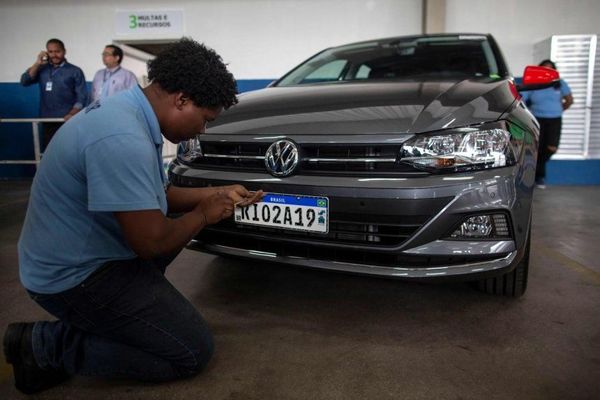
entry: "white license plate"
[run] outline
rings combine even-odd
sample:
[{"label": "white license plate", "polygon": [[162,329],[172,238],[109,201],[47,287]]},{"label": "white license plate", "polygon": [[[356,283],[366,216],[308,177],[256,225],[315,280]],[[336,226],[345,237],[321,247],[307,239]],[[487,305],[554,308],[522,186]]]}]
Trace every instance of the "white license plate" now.
[{"label": "white license plate", "polygon": [[236,207],[234,217],[235,223],[244,224],[255,225],[293,230],[326,233],[328,232],[328,224],[329,202],[328,198],[321,197],[268,193],[263,198],[261,202],[245,207]]}]

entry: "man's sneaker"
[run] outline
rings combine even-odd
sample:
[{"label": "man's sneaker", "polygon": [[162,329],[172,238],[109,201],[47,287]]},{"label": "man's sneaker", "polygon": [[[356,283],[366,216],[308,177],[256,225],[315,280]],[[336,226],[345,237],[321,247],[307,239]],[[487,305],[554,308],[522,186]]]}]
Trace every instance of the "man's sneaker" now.
[{"label": "man's sneaker", "polygon": [[545,183],[545,179],[543,178],[538,178],[535,183],[537,188],[541,189],[545,189],[546,187]]},{"label": "man's sneaker", "polygon": [[61,383],[69,377],[67,373],[62,369],[45,370],[38,366],[33,354],[32,337],[33,323],[13,323],[8,326],[5,333],[3,343],[3,349],[7,363],[12,363],[16,388],[26,394],[31,394],[45,390]]}]

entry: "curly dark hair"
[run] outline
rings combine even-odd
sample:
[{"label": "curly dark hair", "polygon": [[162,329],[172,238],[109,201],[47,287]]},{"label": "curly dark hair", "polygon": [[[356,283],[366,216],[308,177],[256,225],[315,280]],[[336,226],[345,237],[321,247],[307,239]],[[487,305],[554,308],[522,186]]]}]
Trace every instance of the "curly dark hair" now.
[{"label": "curly dark hair", "polygon": [[213,50],[189,38],[184,38],[170,45],[157,55],[155,59],[148,61],[148,77],[151,83],[156,83],[168,93],[182,92],[192,100],[197,107],[213,108],[222,107],[226,109],[237,103],[237,85],[234,77],[227,69],[221,57]]}]

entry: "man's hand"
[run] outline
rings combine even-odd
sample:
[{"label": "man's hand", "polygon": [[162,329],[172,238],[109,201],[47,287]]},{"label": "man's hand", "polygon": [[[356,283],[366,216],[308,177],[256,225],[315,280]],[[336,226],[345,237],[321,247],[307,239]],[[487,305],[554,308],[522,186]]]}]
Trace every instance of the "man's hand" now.
[{"label": "man's hand", "polygon": [[48,55],[46,51],[41,51],[37,56],[35,61],[32,66],[28,68],[27,72],[30,77],[30,78],[35,79],[37,76],[39,69],[43,66],[49,63],[49,59]]},{"label": "man's hand", "polygon": [[79,109],[74,107],[62,118],[66,121],[67,121],[75,115],[80,111]]},{"label": "man's hand", "polygon": [[43,65],[48,64],[49,61],[47,60],[49,59],[48,55],[46,51],[41,51],[38,55],[36,60],[36,64],[40,66]]},{"label": "man's hand", "polygon": [[203,213],[207,224],[215,224],[222,220],[231,216],[236,205],[243,206],[249,205],[261,200],[264,194],[261,190],[251,194],[246,188],[241,185],[232,185],[219,188],[209,196],[199,202],[193,212],[199,212]]},{"label": "man's hand", "polygon": [[212,194],[201,201],[198,204],[192,212],[195,213],[200,213],[204,215],[205,224],[213,225],[224,219],[232,215],[234,207],[234,202],[223,191],[219,191]]},{"label": "man's hand", "polygon": [[256,192],[250,192],[241,185],[236,185],[213,187],[196,188],[180,187],[171,185],[167,192],[167,199],[169,207],[169,212],[176,213],[187,212],[191,212],[197,207],[199,203],[208,204],[207,199],[216,193],[224,195],[231,199],[234,205],[245,206],[252,204],[262,199],[264,193],[260,190]]},{"label": "man's hand", "polygon": [[263,198],[264,194],[265,193],[261,190],[252,193],[247,190],[244,186],[237,184],[223,187],[227,194],[233,201],[235,206],[244,207],[255,203],[259,201]]}]

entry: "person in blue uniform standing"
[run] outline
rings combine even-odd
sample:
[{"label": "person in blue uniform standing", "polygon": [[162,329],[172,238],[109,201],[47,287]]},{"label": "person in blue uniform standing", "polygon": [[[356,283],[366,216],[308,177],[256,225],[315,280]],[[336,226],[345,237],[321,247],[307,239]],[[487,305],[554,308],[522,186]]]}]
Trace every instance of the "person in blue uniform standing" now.
[{"label": "person in blue uniform standing", "polygon": [[[571,90],[566,82],[562,78],[558,83],[551,87],[544,89],[524,92],[522,96],[528,107],[540,124],[540,134],[536,172],[536,184],[543,188],[545,184],[546,170],[546,164],[554,153],[558,150],[560,139],[562,124],[562,114],[566,110],[573,104],[573,98]],[[555,63],[550,60],[544,60],[538,65],[541,66],[556,69]]]},{"label": "person in blue uniform standing", "polygon": [[[63,118],[67,121],[81,110],[88,103],[88,95],[84,73],[80,68],[68,62],[65,57],[66,53],[65,45],[61,40],[55,38],[47,40],[46,50],[39,53],[34,64],[21,75],[21,85],[28,86],[38,83],[40,91],[40,118]],[[62,123],[44,123],[44,147],[46,147]]]},{"label": "person in blue uniform standing", "polygon": [[[164,382],[196,375],[206,366],[213,352],[213,337],[201,314],[164,276],[167,265],[200,230],[233,215],[235,205],[246,206],[261,200],[263,191],[251,193],[239,183],[220,187],[192,188],[170,186],[164,171],[162,155],[163,136],[172,143],[187,141],[204,132],[207,124],[216,119],[222,111],[237,103],[235,79],[216,52],[190,39],[183,39],[171,45],[148,64],[149,85],[143,89],[138,86],[92,103],[59,130],[41,161],[33,182],[27,213],[18,246],[20,278],[30,297],[58,320],[11,323],[4,334],[4,351],[7,362],[12,364],[16,388],[25,393],[35,393],[59,384],[72,375],[126,378],[149,382]],[[169,213],[181,214],[173,219]]]}]

